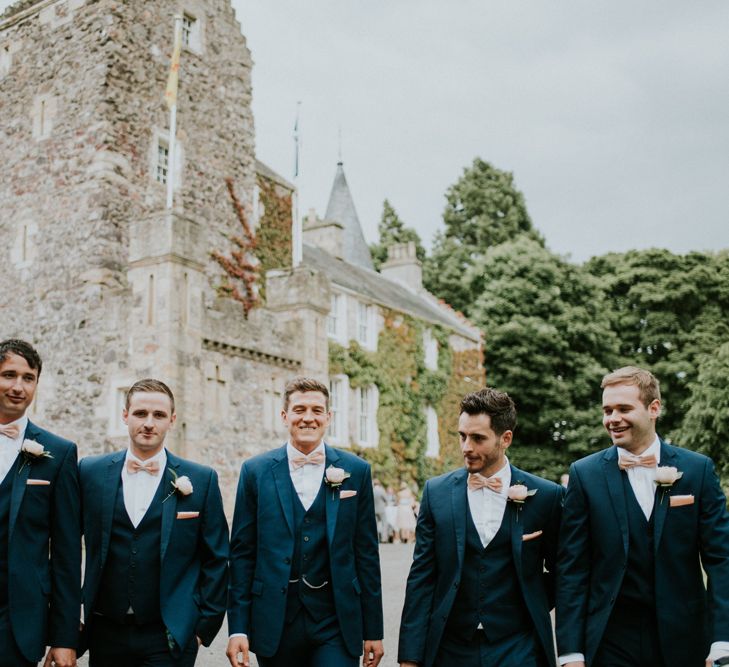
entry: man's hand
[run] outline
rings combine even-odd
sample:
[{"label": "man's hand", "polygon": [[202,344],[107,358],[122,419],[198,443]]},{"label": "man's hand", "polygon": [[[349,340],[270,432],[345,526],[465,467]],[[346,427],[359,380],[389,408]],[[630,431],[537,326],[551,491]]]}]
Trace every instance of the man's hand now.
[{"label": "man's hand", "polygon": [[247,637],[241,636],[236,636],[229,639],[227,647],[226,654],[232,667],[250,667],[249,648],[249,642]]},{"label": "man's hand", "polygon": [[45,659],[43,667],[51,667],[51,665],[58,667],[76,667],[76,649],[51,647]]},{"label": "man's hand", "polygon": [[384,649],[382,640],[364,640],[364,651],[362,663],[363,667],[377,667],[384,654]]}]

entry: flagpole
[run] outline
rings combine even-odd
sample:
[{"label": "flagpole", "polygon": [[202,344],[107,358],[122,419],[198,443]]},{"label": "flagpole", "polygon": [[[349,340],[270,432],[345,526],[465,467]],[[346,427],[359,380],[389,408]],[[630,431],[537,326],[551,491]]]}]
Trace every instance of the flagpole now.
[{"label": "flagpole", "polygon": [[170,111],[170,122],[168,152],[167,193],[166,202],[166,209],[173,209],[173,196],[175,173],[176,145],[177,88],[178,88],[183,16],[177,14],[174,19],[174,45],[170,71],[165,97]]},{"label": "flagpole", "polygon": [[294,129],[295,151],[294,182],[295,189],[293,197],[294,201],[294,205],[292,227],[292,261],[293,267],[299,266],[303,259],[303,238],[302,224],[299,214],[299,169],[300,147],[299,114],[301,104],[300,100],[297,104],[296,120]]}]

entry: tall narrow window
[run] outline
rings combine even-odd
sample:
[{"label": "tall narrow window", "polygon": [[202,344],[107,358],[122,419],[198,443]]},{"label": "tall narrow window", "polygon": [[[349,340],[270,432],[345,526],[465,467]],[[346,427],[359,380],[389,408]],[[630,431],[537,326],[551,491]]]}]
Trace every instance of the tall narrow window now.
[{"label": "tall narrow window", "polygon": [[148,281],[147,308],[147,312],[146,321],[148,325],[154,325],[154,304],[155,294],[154,275],[150,273]]},{"label": "tall narrow window", "polygon": [[329,388],[330,394],[330,409],[332,414],[329,429],[330,436],[334,441],[338,441],[340,435],[338,427],[339,425],[339,418],[341,410],[341,396],[338,380],[331,380]]},{"label": "tall narrow window", "polygon": [[187,326],[188,322],[188,308],[189,298],[188,294],[189,290],[189,277],[187,271],[183,275],[181,301],[181,310],[180,317],[182,326]]},{"label": "tall narrow window", "polygon": [[182,41],[183,45],[188,47],[190,46],[193,35],[195,20],[193,17],[188,14],[184,14],[182,21]]},{"label": "tall narrow window", "polygon": [[47,132],[46,124],[47,102],[45,99],[41,99],[40,103],[39,114],[40,136],[46,136]]},{"label": "tall narrow window", "polygon": [[27,261],[28,255],[28,228],[26,224],[23,224],[22,228],[21,255],[21,259],[23,262]]},{"label": "tall narrow window", "polygon": [[342,446],[349,446],[348,419],[348,404],[349,386],[348,377],[345,375],[338,375],[330,380],[330,409],[332,414],[329,429],[329,437],[333,443]]},{"label": "tall narrow window", "polygon": [[156,170],[155,179],[162,184],[166,184],[169,177],[168,168],[169,170],[169,148],[166,142],[160,140],[158,143]]},{"label": "tall narrow window", "polygon": [[427,406],[426,409],[427,443],[425,455],[429,457],[439,457],[440,445],[438,427],[438,417],[435,409],[431,406]]},{"label": "tall narrow window", "polygon": [[370,395],[370,387],[364,387],[360,389],[359,396],[358,435],[360,442],[365,443],[369,442]]},{"label": "tall narrow window", "polygon": [[360,302],[358,305],[358,326],[357,333],[359,342],[366,346],[369,344],[370,337],[369,314],[370,308],[367,304]]},{"label": "tall narrow window", "polygon": [[331,296],[331,301],[330,310],[327,321],[327,331],[330,337],[337,337],[338,329],[338,315],[340,295],[333,293]]}]

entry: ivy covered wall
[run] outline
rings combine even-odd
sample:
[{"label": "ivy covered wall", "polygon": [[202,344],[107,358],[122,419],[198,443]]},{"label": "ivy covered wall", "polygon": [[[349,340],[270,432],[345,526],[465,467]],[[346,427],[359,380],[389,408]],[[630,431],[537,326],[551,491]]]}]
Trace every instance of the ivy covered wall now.
[{"label": "ivy covered wall", "polygon": [[[379,392],[378,422],[379,442],[378,447],[359,447],[353,444],[352,450],[370,462],[375,476],[386,485],[396,485],[400,480],[420,486],[430,477],[461,465],[457,432],[458,406],[462,396],[483,386],[484,378],[480,350],[454,351],[449,345],[449,333],[441,327],[428,325],[439,346],[437,371],[426,368],[423,341],[424,324],[409,316],[385,308],[383,312],[384,326],[379,335],[377,351],[366,351],[354,340],[346,347],[330,341],[329,350],[329,375],[347,374],[351,388],[365,387],[375,383]],[[429,404],[436,410],[439,423],[440,456],[426,458],[427,439],[425,409]]]}]

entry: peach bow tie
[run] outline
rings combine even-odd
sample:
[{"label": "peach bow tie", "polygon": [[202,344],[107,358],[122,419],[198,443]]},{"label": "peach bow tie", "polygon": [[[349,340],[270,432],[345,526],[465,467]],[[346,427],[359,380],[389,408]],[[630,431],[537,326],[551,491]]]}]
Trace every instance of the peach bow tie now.
[{"label": "peach bow tie", "polygon": [[487,488],[497,493],[501,492],[503,485],[502,480],[497,477],[491,477],[487,478],[479,473],[469,474],[468,483],[469,490],[477,490],[483,488]]},{"label": "peach bow tie", "polygon": [[629,454],[621,454],[618,463],[620,470],[626,470],[635,467],[647,467],[649,468],[657,466],[657,459],[655,455],[647,455],[637,456]]},{"label": "peach bow tie", "polygon": [[7,425],[0,425],[0,434],[1,434],[11,439],[16,439],[20,433],[20,429],[18,424],[14,423]]},{"label": "peach bow tie", "polygon": [[325,463],[325,452],[318,450],[306,455],[299,455],[290,459],[291,468],[295,470],[308,464],[313,465],[321,465]]},{"label": "peach bow tie", "polygon": [[160,471],[160,466],[158,461],[150,461],[146,463],[141,463],[133,459],[128,459],[126,464],[128,473],[131,474],[136,474],[139,472],[145,472],[153,476],[157,476]]}]

